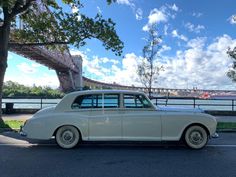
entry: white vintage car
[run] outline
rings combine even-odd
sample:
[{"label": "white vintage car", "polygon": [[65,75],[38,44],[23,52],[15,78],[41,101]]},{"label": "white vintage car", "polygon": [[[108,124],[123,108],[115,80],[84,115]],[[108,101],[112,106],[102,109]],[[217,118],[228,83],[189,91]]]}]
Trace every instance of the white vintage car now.
[{"label": "white vintage car", "polygon": [[164,109],[155,106],[144,93],[132,91],[110,90],[96,90],[92,91],[79,91],[68,94],[54,107],[46,108],[39,111],[21,127],[21,134],[29,138],[46,140],[55,137],[56,141],[61,148],[72,148],[76,146],[79,141],[178,141],[183,139],[190,148],[197,149],[203,148],[207,143],[209,138],[215,134],[217,124],[216,119],[212,116],[204,113],[198,109]]}]

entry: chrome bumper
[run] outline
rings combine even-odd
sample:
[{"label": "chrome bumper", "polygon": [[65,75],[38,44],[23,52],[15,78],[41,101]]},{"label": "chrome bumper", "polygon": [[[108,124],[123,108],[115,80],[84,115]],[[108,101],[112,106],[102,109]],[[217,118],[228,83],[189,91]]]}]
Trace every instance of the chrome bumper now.
[{"label": "chrome bumper", "polygon": [[212,138],[218,138],[219,136],[219,134],[215,132],[211,137]]}]

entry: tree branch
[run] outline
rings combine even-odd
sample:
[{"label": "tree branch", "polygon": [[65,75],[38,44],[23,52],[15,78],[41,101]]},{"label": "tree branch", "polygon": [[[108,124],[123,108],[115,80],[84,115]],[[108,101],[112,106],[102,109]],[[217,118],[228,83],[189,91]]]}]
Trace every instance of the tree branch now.
[{"label": "tree branch", "polygon": [[10,18],[12,18],[16,16],[16,15],[21,13],[25,11],[31,6],[32,2],[36,1],[35,2],[37,1],[35,0],[27,0],[25,6],[24,4],[21,8],[20,5],[21,4],[17,2],[14,7],[13,7],[11,15],[10,13]]}]

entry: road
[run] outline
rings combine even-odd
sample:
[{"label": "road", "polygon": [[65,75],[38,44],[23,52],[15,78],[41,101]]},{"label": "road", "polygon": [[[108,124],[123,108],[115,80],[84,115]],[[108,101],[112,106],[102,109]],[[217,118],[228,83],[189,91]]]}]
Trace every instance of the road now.
[{"label": "road", "polygon": [[236,177],[236,133],[221,133],[219,138],[210,140],[208,146],[201,150],[191,150],[178,143],[150,143],[146,144],[140,143],[84,143],[72,150],[63,150],[56,146],[54,140],[48,141],[32,141],[28,143],[25,138],[20,137],[18,134],[12,132],[0,134],[0,176],[3,177],[125,177],[129,176],[132,177],[180,177]]}]

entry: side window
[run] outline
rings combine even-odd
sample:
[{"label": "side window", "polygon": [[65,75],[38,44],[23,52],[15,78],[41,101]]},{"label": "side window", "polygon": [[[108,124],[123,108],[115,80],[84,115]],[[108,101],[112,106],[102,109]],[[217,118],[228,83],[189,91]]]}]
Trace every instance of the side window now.
[{"label": "side window", "polygon": [[127,108],[150,108],[151,106],[150,102],[144,97],[146,96],[140,95],[124,94],[124,107]]},{"label": "side window", "polygon": [[82,95],[77,97],[74,101],[71,107],[73,109],[78,109],[95,108],[102,108],[102,95],[94,94],[96,95]]},{"label": "side window", "polygon": [[104,108],[118,108],[120,104],[119,103],[119,94],[104,94]]}]

